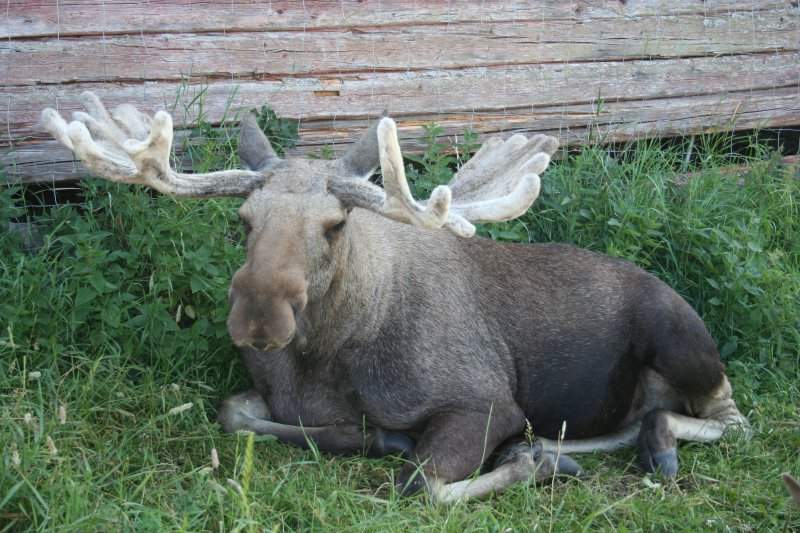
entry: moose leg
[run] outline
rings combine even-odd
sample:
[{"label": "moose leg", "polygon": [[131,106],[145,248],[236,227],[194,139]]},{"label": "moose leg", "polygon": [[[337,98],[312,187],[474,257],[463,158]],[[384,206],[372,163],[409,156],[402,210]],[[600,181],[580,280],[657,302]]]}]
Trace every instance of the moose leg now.
[{"label": "moose leg", "polygon": [[513,443],[503,446],[490,472],[463,480],[445,484],[439,484],[431,488],[433,499],[438,502],[451,503],[484,497],[490,494],[501,492],[511,485],[532,479],[537,483],[551,481],[556,475],[581,476],[582,472],[579,464],[566,455],[543,451],[543,447],[539,441],[535,441],[532,445],[527,442]]},{"label": "moose leg", "polygon": [[677,439],[708,442],[719,439],[731,424],[723,420],[695,418],[664,410],[656,410],[651,412],[643,419],[640,432],[637,440],[640,456],[646,470],[654,473],[660,470],[667,479],[677,476],[678,468]]},{"label": "moose leg", "polygon": [[576,439],[554,440],[541,437],[537,437],[537,441],[541,445],[544,452],[559,454],[591,453],[601,451],[614,451],[632,445],[636,440],[637,436],[640,432],[640,423],[637,422],[624,427],[612,433],[598,437],[582,439]]},{"label": "moose leg", "polygon": [[[731,388],[725,375],[711,394],[699,394],[689,397],[679,395],[668,385],[663,377],[653,373],[648,376],[648,393],[654,397],[648,401],[650,410],[636,414],[629,424],[610,434],[592,438],[560,441],[538,438],[544,452],[565,454],[588,453],[599,451],[612,451],[635,443],[638,447],[641,458],[647,471],[654,472],[660,470],[668,478],[678,474],[677,440],[712,441],[720,438],[728,428],[739,427],[748,435],[750,426],[737,408],[731,396]],[[672,409],[682,409],[690,415],[679,414]]]},{"label": "moose leg", "polygon": [[280,443],[293,445],[307,449],[312,442],[320,451],[339,455],[362,453],[369,457],[380,457],[388,455],[409,455],[414,446],[412,441],[404,434],[373,427],[365,427],[355,424],[345,424],[315,427],[306,427],[283,424],[271,421],[269,409],[260,394],[255,389],[224,399],[217,412],[217,419],[225,432],[248,431],[261,435],[274,435]]},{"label": "moose leg", "polygon": [[731,396],[731,388],[727,378],[723,376],[721,383],[713,393],[686,401],[686,408],[693,416],[688,416],[661,409],[653,410],[643,418],[637,441],[640,455],[646,471],[655,472],[660,469],[663,475],[668,479],[678,474],[677,439],[708,442],[719,439],[729,427],[740,427],[748,436],[750,431],[747,421],[737,408]]},{"label": "moose leg", "polygon": [[489,412],[461,411],[441,413],[432,417],[419,439],[412,455],[413,462],[406,465],[399,471],[397,486],[403,495],[407,495],[428,488],[435,499],[440,487],[444,484],[462,480],[476,472],[495,448],[508,438],[521,432],[525,423],[524,413],[516,404],[508,405],[503,409],[494,404]]},{"label": "moose leg", "polygon": [[677,440],[675,434],[670,428],[671,411],[655,410],[647,414],[643,420],[637,440],[637,444],[641,460],[646,471],[654,473],[660,470],[664,477],[668,479],[677,475],[678,467]]}]

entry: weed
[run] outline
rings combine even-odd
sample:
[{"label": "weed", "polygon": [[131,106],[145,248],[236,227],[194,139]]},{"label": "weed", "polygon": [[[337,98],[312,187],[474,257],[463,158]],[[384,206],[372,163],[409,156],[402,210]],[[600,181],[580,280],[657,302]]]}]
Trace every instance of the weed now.
[{"label": "weed", "polygon": [[569,242],[628,259],[649,270],[678,290],[700,312],[719,344],[724,360],[736,355],[753,356],[762,364],[796,367],[796,357],[775,357],[787,351],[796,354],[800,308],[790,302],[797,300],[800,289],[798,250],[800,188],[796,179],[772,157],[756,164],[741,178],[728,177],[718,169],[731,160],[698,152],[697,157],[715,164],[682,184],[677,175],[683,160],[680,147],[664,148],[649,140],[630,148],[623,159],[600,147],[582,148],[567,164],[556,165],[544,176],[542,196],[529,213],[517,223],[530,229],[529,240]]},{"label": "weed", "polygon": [[[183,124],[193,124],[181,140],[182,152],[186,157],[173,162],[175,167],[184,171],[192,170],[197,173],[205,173],[210,171],[237,167],[239,163],[236,147],[236,138],[225,128],[214,126],[207,115],[204,105],[208,88],[204,85],[198,88],[189,84],[182,84],[172,110],[173,117],[177,113],[179,105]],[[229,97],[220,121],[223,124],[229,121],[239,121],[239,111],[233,111],[232,103],[236,94],[235,89]]]},{"label": "weed", "polygon": [[293,121],[277,116],[273,110],[264,104],[258,113],[257,121],[260,127],[266,134],[275,149],[280,156],[284,155],[286,150],[293,148],[300,137],[298,131],[299,125],[297,121]]},{"label": "weed", "polygon": [[[177,168],[186,171],[190,169],[198,173],[241,167],[237,152],[237,133],[227,128],[214,125],[207,115],[204,105],[207,92],[207,86],[196,87],[188,84],[182,84],[172,110],[173,115],[180,109],[183,124],[191,124],[181,142],[181,151],[184,157],[173,162]],[[256,113],[258,126],[265,132],[279,156],[285,155],[286,150],[293,148],[299,139],[298,122],[277,116],[269,106],[263,105]],[[229,97],[219,122],[224,123],[237,123],[241,120],[240,111],[232,105],[236,95],[235,89]]]},{"label": "weed", "polygon": [[422,126],[424,134],[422,141],[427,149],[419,156],[406,156],[414,164],[408,165],[406,171],[412,194],[420,198],[426,198],[435,187],[441,184],[446,184],[451,179],[454,172],[453,168],[457,161],[451,152],[451,148],[438,140],[443,131],[443,127],[432,123]]}]

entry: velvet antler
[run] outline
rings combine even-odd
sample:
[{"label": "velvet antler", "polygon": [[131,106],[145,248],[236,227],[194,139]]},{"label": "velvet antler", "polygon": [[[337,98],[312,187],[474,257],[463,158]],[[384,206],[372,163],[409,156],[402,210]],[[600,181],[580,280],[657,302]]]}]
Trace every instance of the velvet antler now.
[{"label": "velvet antler", "polygon": [[245,196],[265,180],[261,173],[243,170],[231,170],[199,174],[187,174],[179,173],[170,168],[169,159],[173,135],[172,118],[167,112],[160,111],[152,118],[129,105],[120,106],[112,117],[97,96],[89,91],[81,94],[81,101],[87,111],[74,113],[74,121],[68,124],[54,109],[45,109],[42,114],[42,120],[45,127],[58,141],[69,149],[94,172],[102,178],[117,182],[146,185],[166,194],[188,197]]},{"label": "velvet antler", "polygon": [[[557,140],[540,134],[529,139],[517,134],[505,141],[497,137],[490,138],[468,163],[459,170],[448,185],[436,187],[427,201],[417,201],[412,197],[406,178],[394,121],[383,116],[346,155],[334,163],[334,176],[328,178],[327,189],[346,205],[368,209],[394,220],[428,229],[435,229],[444,226],[458,235],[468,237],[475,233],[474,223],[510,220],[522,214],[532,204],[539,192],[539,174],[544,171],[558,145]],[[68,124],[55,110],[45,109],[42,114],[43,123],[48,131],[99,176],[112,181],[146,185],[166,194],[189,197],[246,196],[265,181],[264,172],[281,163],[251,114],[245,119],[242,129],[240,152],[244,161],[252,170],[230,170],[198,174],[181,174],[170,168],[169,159],[173,135],[172,120],[168,113],[160,111],[152,118],[129,105],[120,106],[112,117],[94,93],[87,92],[80,95],[87,112],[74,113],[74,121]],[[384,187],[380,188],[366,180],[379,162],[382,169]]]},{"label": "velvet antler", "polygon": [[474,223],[496,222],[510,220],[522,215],[538,196],[540,188],[539,176],[547,167],[558,146],[557,139],[543,135],[536,135],[529,139],[522,135],[515,135],[504,141],[498,137],[489,138],[470,160],[460,169],[448,184],[452,192],[452,204],[445,226],[453,232],[467,237],[474,233]]},{"label": "velvet antler", "polygon": [[[448,185],[435,187],[429,200],[421,203],[413,199],[408,186],[394,122],[388,118],[382,118],[374,130],[379,150],[384,188],[380,188],[362,179],[334,179],[329,182],[328,189],[347,204],[372,210],[391,219],[429,229],[434,229],[443,226],[460,236],[468,237],[474,234],[475,228],[472,223],[503,221],[518,217],[530,206],[538,195],[540,184],[538,175],[545,170],[559,143],[555,138],[538,134],[530,139],[517,134],[505,141],[498,137],[490,138],[468,163],[459,170]],[[370,147],[369,134],[360,143]],[[344,159],[359,160],[349,153]]]},{"label": "velvet antler", "polygon": [[328,185],[328,190],[349,206],[360,207],[371,210],[390,219],[428,229],[436,229],[443,225],[447,216],[451,197],[449,188],[445,186],[437,187],[432,193],[430,198],[426,203],[418,202],[412,197],[406,178],[394,121],[385,116],[361,139],[356,147],[341,159],[342,165],[354,168],[367,169],[369,165],[361,161],[368,160],[375,147],[373,136],[377,136],[377,146],[383,181],[383,189],[366,180],[371,172],[363,174],[359,171],[353,178],[332,178]]}]

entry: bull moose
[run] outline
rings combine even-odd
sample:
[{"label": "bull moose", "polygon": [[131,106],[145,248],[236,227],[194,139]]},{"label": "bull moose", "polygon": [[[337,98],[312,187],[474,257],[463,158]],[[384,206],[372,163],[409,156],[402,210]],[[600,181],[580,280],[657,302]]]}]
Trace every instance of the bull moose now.
[{"label": "bull moose", "polygon": [[[276,436],[279,442],[335,453],[404,454],[410,459],[397,474],[397,487],[404,495],[426,489],[436,501],[452,501],[482,496],[518,481],[578,468],[565,454],[612,449],[636,443],[645,469],[671,478],[678,473],[677,439],[712,441],[732,426],[748,427],[737,407],[712,338],[696,312],[672,288],[629,262],[564,244],[507,244],[473,236],[475,223],[510,220],[524,213],[538,196],[540,179],[559,143],[550,136],[490,138],[447,184],[435,188],[426,202],[416,201],[409,192],[394,121],[381,116],[344,156],[334,160],[277,157],[252,112],[242,124],[237,148],[248,169],[194,174],[177,173],[168,166],[173,133],[171,116],[162,110],[151,117],[126,104],[112,116],[92,92],[80,96],[87,112],[77,112],[69,125],[54,109],[43,110],[43,122],[49,132],[103,179],[148,186],[163,193],[185,197],[243,196],[239,215],[247,230],[247,256],[230,284],[228,329],[251,379],[253,389],[222,401],[217,418],[225,432],[243,430]],[[493,470],[473,476],[497,449],[503,458]],[[528,423],[537,437],[535,444],[519,444]],[[368,179],[380,165],[383,188]]]}]

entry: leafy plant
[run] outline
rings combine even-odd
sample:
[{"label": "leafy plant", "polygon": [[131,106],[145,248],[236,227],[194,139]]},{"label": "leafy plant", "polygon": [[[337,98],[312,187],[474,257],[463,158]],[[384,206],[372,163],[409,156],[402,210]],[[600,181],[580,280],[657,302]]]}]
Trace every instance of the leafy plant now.
[{"label": "leafy plant", "polygon": [[421,126],[425,135],[421,140],[426,150],[420,155],[406,155],[408,159],[415,164],[407,165],[406,172],[409,181],[412,194],[419,198],[427,197],[436,186],[447,183],[452,177],[456,160],[451,150],[452,147],[446,145],[438,140],[445,128],[434,123]]},{"label": "leafy plant", "polygon": [[273,147],[280,156],[284,155],[286,150],[293,148],[296,144],[296,141],[300,139],[298,122],[280,117],[268,106],[263,105],[258,113],[257,121],[261,129],[265,132]]},{"label": "leafy plant", "polygon": [[[714,166],[686,180],[676,174],[683,160],[679,147],[665,148],[650,141],[631,147],[623,159],[600,147],[586,147],[572,157],[570,165],[557,164],[544,176],[543,191],[530,213],[520,221],[530,228],[530,240],[568,242],[632,260],[672,285],[698,309],[720,344],[723,358],[757,352],[759,362],[780,365],[788,361],[775,355],[797,344],[798,307],[788,302],[800,294],[798,271],[798,182],[772,158],[757,164],[742,177],[727,176]],[[700,153],[698,157],[724,164],[725,160]]]},{"label": "leafy plant", "polygon": [[[216,126],[209,120],[205,105],[208,87],[203,85],[198,89],[185,82],[180,88],[171,113],[175,116],[178,105],[183,116],[182,123],[192,125],[181,138],[181,151],[183,157],[174,161],[173,165],[179,169],[201,173],[222,169],[239,167],[236,138],[228,129]],[[234,111],[232,104],[236,94],[235,89],[229,97],[219,122],[224,124],[229,121],[238,122],[238,111]]]},{"label": "leafy plant", "polygon": [[[236,168],[242,166],[237,153],[238,139],[238,128],[217,127],[209,118],[205,106],[207,95],[207,86],[196,89],[188,84],[183,84],[173,109],[173,115],[180,105],[184,124],[191,124],[181,141],[181,151],[183,158],[174,161],[175,167],[200,173],[223,169]],[[257,122],[269,139],[273,147],[279,155],[283,156],[287,150],[293,148],[299,139],[298,122],[277,116],[267,105],[263,105],[257,113]],[[240,111],[232,105],[238,91],[234,90],[229,97],[221,118],[216,122],[224,124],[240,122]]]}]

